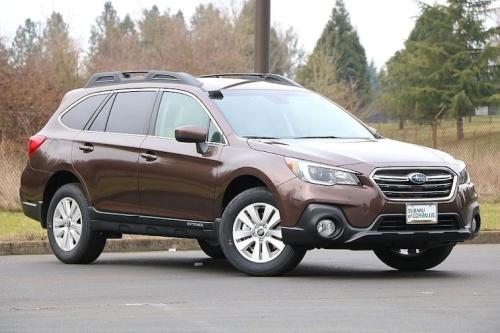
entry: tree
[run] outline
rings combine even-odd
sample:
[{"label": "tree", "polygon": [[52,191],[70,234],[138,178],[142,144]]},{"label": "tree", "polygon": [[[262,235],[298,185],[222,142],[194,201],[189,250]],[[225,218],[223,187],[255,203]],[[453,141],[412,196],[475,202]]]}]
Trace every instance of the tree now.
[{"label": "tree", "polygon": [[494,84],[499,79],[495,75],[491,61],[498,56],[498,48],[491,43],[491,35],[498,32],[498,28],[488,29],[484,28],[484,18],[492,1],[482,0],[448,0],[448,5],[424,6],[414,28],[405,44],[405,48],[387,63],[387,79],[385,83],[386,96],[403,104],[411,110],[413,119],[433,121],[433,126],[442,115],[447,114],[457,119],[457,140],[463,139],[463,117],[472,114],[475,108],[490,99],[494,91]]},{"label": "tree", "polygon": [[[272,25],[270,32],[270,72],[283,75],[293,76],[296,70],[297,65],[300,61],[303,55],[303,51],[298,45],[298,38],[296,33],[291,27],[285,30],[276,25]],[[235,15],[234,24],[235,33],[237,37],[238,48],[241,56],[246,59],[245,66],[248,71],[253,71],[254,59],[255,1],[245,1],[240,11]]]},{"label": "tree", "polygon": [[96,23],[92,26],[87,66],[88,72],[102,71],[119,70],[136,67],[139,53],[139,39],[134,23],[128,13],[122,21],[118,16],[116,11],[109,1],[104,4],[104,9],[100,16],[96,19]]},{"label": "tree", "polygon": [[322,52],[314,52],[308,59],[308,65],[300,68],[296,75],[296,79],[308,88],[326,96],[338,103],[340,105],[349,110],[357,110],[360,102],[355,93],[355,86],[349,86],[344,83],[339,81],[337,77],[338,73],[337,69],[331,64],[327,55]]},{"label": "tree", "polygon": [[16,67],[28,64],[30,58],[36,57],[40,50],[40,41],[41,33],[40,24],[35,22],[30,19],[26,19],[24,25],[18,27],[12,45],[10,49],[10,57],[13,64]]},{"label": "tree", "polygon": [[201,4],[196,8],[191,20],[191,33],[190,37],[192,52],[192,64],[193,72],[200,74],[210,72],[239,72],[248,70],[248,59],[240,54],[238,38],[245,38],[245,36],[238,36],[231,21],[230,17],[212,4],[205,5]]},{"label": "tree", "polygon": [[139,39],[141,54],[141,58],[147,68],[164,68],[172,70],[190,70],[191,48],[189,38],[189,32],[186,26],[182,12],[180,11],[173,15],[168,11],[161,13],[155,5],[150,9],[144,9],[142,17],[137,24],[139,32]]},{"label": "tree", "polygon": [[370,90],[373,91],[378,91],[380,88],[379,74],[376,67],[375,63],[372,58],[369,64],[368,69],[368,78],[370,85]]},{"label": "tree", "polygon": [[[364,101],[368,97],[370,89],[369,77],[367,61],[364,49],[361,44],[357,33],[351,25],[349,15],[342,0],[337,0],[332,12],[330,19],[327,23],[318,41],[312,54],[322,53],[326,55],[330,64],[337,69],[336,80],[350,87],[355,86],[354,91],[360,101]],[[311,66],[308,60],[305,67]]]},{"label": "tree", "polygon": [[75,88],[80,83],[79,72],[79,50],[74,41],[70,38],[68,25],[64,21],[60,13],[53,12],[46,22],[41,39],[42,56],[45,64],[44,69],[46,72],[52,74],[52,79],[51,86],[60,92]]}]

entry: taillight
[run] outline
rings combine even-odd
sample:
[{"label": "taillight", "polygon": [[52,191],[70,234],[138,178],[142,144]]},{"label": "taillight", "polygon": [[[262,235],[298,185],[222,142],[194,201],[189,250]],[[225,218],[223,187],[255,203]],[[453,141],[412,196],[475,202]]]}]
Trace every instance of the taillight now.
[{"label": "taillight", "polygon": [[31,137],[30,137],[28,141],[28,153],[29,157],[43,144],[46,139],[46,137],[41,135],[35,135]]}]

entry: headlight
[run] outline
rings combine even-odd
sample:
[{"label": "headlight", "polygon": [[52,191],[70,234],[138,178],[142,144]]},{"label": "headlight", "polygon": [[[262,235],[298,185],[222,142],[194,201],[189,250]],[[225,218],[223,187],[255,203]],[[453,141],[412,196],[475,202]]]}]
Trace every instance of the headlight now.
[{"label": "headlight", "polygon": [[350,185],[355,186],[360,185],[359,179],[354,172],[345,169],[301,160],[289,158],[285,158],[286,162],[290,170],[297,176],[303,180],[310,183],[324,185]]},{"label": "headlight", "polygon": [[459,185],[465,184],[470,182],[470,177],[465,164],[463,161],[459,161],[460,169],[458,176],[458,179]]}]

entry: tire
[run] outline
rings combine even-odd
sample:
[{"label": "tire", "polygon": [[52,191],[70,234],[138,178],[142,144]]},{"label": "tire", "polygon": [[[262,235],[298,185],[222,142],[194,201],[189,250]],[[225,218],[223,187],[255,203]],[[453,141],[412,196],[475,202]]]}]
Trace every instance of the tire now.
[{"label": "tire", "polygon": [[198,242],[199,246],[204,253],[210,257],[214,259],[225,259],[225,256],[220,245],[220,244],[217,243],[213,241],[204,240],[202,239],[198,239]]},{"label": "tire", "polygon": [[[280,215],[271,192],[264,186],[247,190],[236,196],[229,204],[223,214],[219,231],[219,239],[223,252],[230,263],[239,270],[253,276],[272,276],[284,274],[297,266],[305,255],[306,250],[293,247],[282,242],[281,238]],[[250,217],[252,212],[258,214]]]},{"label": "tire", "polygon": [[[76,183],[64,185],[56,191],[50,203],[47,216],[47,230],[49,243],[55,256],[62,262],[68,264],[87,264],[96,260],[102,252],[106,243],[106,237],[99,234],[91,230],[90,220],[87,208],[89,205],[80,185]],[[68,208],[73,215],[67,213]],[[70,219],[64,217],[63,214],[70,217]],[[69,204],[66,209],[62,206]],[[80,213],[80,218],[78,218],[78,209]]]},{"label": "tire", "polygon": [[378,249],[374,250],[375,255],[385,264],[395,269],[403,271],[423,271],[437,266],[443,262],[450,254],[455,244],[427,249],[421,249],[419,253],[411,254],[403,254],[394,249]]}]

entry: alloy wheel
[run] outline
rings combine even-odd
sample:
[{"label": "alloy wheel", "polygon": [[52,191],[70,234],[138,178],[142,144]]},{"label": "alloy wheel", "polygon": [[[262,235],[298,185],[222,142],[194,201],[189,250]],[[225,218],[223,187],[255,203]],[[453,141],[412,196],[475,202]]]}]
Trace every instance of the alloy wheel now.
[{"label": "alloy wheel", "polygon": [[60,200],[56,206],[53,217],[52,225],[54,237],[59,248],[65,251],[70,251],[74,249],[78,243],[80,239],[82,231],[82,216],[80,208],[77,202],[72,197],[65,197]]},{"label": "alloy wheel", "polygon": [[280,215],[278,209],[272,205],[265,203],[253,203],[243,208],[237,216],[234,224],[232,233],[234,244],[240,254],[245,258],[256,263],[264,263],[272,260],[279,256],[285,247],[285,245],[282,240],[281,223]]}]

